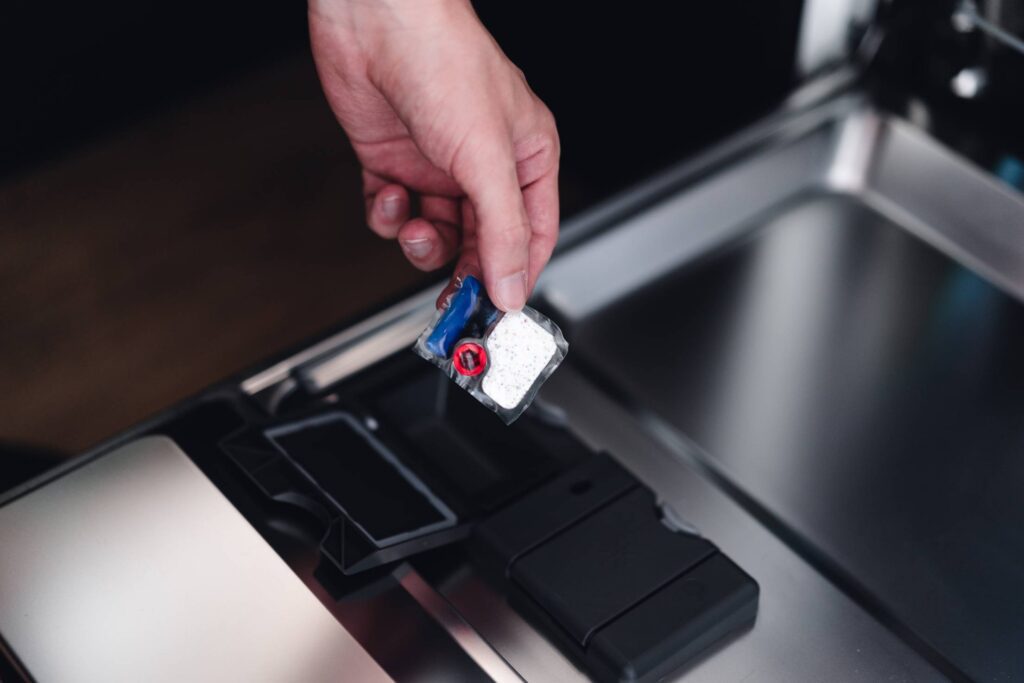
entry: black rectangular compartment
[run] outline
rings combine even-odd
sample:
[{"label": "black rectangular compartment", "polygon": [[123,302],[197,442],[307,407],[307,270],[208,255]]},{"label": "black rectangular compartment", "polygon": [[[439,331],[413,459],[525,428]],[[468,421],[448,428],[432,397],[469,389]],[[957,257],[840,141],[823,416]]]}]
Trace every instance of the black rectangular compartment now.
[{"label": "black rectangular compartment", "polygon": [[345,574],[354,574],[467,537],[469,527],[433,489],[350,412],[329,409],[312,415],[276,423],[252,425],[221,443],[230,458],[267,498],[302,510],[322,523],[321,554]]},{"label": "black rectangular compartment", "polygon": [[592,453],[567,430],[556,414],[536,406],[509,428],[434,368],[411,354],[396,354],[323,395],[294,394],[281,406],[279,416],[256,420],[220,443],[223,450],[266,499],[297,509],[316,520],[322,529],[321,555],[344,574],[353,575],[467,538],[472,522],[519,497],[573,464],[589,457]]},{"label": "black rectangular compartment", "polygon": [[264,434],[284,456],[375,544],[384,547],[453,526],[456,521],[454,513],[421,480],[350,414],[332,411],[313,417],[265,430]]},{"label": "black rectangular compartment", "polygon": [[662,515],[653,493],[603,453],[567,472],[476,526],[472,543],[481,564],[506,582],[511,604],[553,640],[590,675],[601,681],[651,681],[677,670],[726,637],[752,625],[757,613],[758,589],[756,582],[704,538],[674,528]]}]

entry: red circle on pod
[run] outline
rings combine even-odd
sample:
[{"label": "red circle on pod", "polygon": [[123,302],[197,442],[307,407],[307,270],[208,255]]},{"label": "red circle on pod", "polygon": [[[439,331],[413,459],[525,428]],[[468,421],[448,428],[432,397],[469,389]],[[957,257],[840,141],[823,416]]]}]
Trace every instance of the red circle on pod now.
[{"label": "red circle on pod", "polygon": [[487,362],[487,353],[483,346],[477,342],[467,341],[457,345],[453,353],[453,366],[458,373],[465,376],[476,376],[482,373],[486,366]]}]

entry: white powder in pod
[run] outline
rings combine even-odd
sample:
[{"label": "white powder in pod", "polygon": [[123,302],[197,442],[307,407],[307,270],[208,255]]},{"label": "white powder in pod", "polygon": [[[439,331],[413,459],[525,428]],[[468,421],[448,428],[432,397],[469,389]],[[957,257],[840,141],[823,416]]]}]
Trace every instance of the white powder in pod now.
[{"label": "white powder in pod", "polygon": [[553,335],[528,316],[520,312],[505,315],[495,325],[486,342],[489,366],[482,382],[482,390],[504,409],[513,409],[518,405],[556,352],[557,348]]}]

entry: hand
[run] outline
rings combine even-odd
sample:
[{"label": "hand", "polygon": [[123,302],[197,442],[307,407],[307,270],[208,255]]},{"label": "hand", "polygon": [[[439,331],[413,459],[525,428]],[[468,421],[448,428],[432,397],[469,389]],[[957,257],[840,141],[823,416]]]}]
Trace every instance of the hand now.
[{"label": "hand", "polygon": [[493,302],[504,311],[521,309],[557,241],[559,140],[553,117],[479,21],[468,0],[309,0],[309,19],[314,58],[328,102],[348,136],[362,165],[368,224],[378,235],[398,241],[411,264],[426,271],[440,268],[458,254],[457,274],[480,274]]}]

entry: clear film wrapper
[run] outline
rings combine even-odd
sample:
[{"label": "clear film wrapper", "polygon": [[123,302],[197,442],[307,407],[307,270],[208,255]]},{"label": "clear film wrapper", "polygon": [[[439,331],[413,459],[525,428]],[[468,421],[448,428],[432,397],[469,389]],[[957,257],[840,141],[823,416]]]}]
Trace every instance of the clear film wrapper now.
[{"label": "clear film wrapper", "polygon": [[453,381],[509,424],[519,417],[530,404],[541,386],[563,360],[568,350],[568,344],[557,325],[529,306],[516,313],[505,313],[496,308],[488,298],[479,280],[469,275],[462,281],[417,340],[414,349],[417,354],[441,368]]}]

